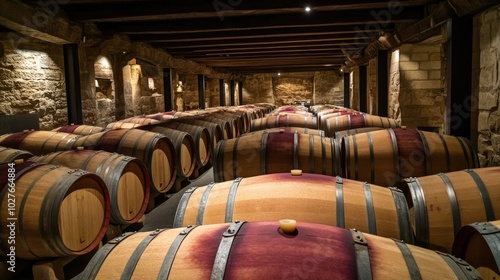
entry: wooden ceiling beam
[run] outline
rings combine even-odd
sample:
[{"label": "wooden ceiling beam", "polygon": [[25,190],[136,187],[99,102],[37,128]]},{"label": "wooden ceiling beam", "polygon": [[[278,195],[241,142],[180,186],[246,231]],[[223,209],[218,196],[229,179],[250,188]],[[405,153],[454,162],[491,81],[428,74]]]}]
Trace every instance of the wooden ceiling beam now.
[{"label": "wooden ceiling beam", "polygon": [[[273,16],[284,14],[307,14],[304,10],[306,4],[292,4],[288,1],[237,1],[232,6],[232,2],[218,1],[186,0],[182,1],[163,1],[139,2],[109,3],[105,1],[94,3],[70,2],[64,6],[66,11],[70,14],[72,20],[84,22],[105,22],[159,20],[168,20],[214,18],[220,21],[240,16],[251,17]],[[338,0],[334,2],[326,0],[317,0],[310,6],[312,10],[309,14],[332,11],[340,12],[358,10],[374,10],[383,9],[387,10],[391,8],[388,1],[350,0]],[[428,4],[430,0],[401,0],[396,3],[405,9]]]}]

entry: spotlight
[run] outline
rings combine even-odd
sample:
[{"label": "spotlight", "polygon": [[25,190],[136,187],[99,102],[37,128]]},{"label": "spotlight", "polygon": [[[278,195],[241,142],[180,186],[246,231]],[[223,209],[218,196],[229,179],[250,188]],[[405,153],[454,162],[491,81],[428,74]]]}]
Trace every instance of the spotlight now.
[{"label": "spotlight", "polygon": [[312,9],[308,6],[306,6],[305,9],[306,12],[310,12],[311,10]]}]

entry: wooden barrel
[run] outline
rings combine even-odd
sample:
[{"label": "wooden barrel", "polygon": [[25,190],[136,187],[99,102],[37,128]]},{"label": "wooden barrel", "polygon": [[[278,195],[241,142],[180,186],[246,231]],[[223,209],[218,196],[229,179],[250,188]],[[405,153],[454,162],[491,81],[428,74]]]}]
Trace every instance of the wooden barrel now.
[{"label": "wooden barrel", "polygon": [[57,128],[51,131],[63,132],[81,135],[89,135],[101,132],[105,130],[105,128],[98,126],[81,125],[77,125],[71,124],[72,125],[68,125]]},{"label": "wooden barrel", "polygon": [[199,126],[176,122],[170,121],[172,122],[164,122],[150,127],[158,126],[159,127],[165,127],[177,130],[183,131],[191,135],[194,140],[194,148],[196,162],[197,166],[202,167],[208,164],[211,156],[211,146],[210,133],[206,128]]},{"label": "wooden barrel", "polygon": [[149,174],[152,185],[151,191],[163,193],[168,191],[172,186],[176,178],[175,159],[175,149],[170,139],[161,134],[137,129],[132,129],[128,130],[113,130],[87,136],[83,136],[74,143],[74,147],[83,147],[90,150],[103,150],[109,152],[116,152],[128,156],[136,157],[145,164]]},{"label": "wooden barrel", "polygon": [[32,157],[34,155],[33,154],[27,151],[10,148],[0,146],[0,163],[6,163],[13,162],[18,159],[21,159],[26,160]]},{"label": "wooden barrel", "polygon": [[[76,170],[54,165],[25,162],[21,164],[0,164],[0,185],[4,189],[0,193],[0,218],[5,224],[0,228],[0,242],[4,255],[11,252],[10,246],[14,246],[12,242],[8,243],[7,239],[15,238],[15,255],[20,258],[27,259],[33,259],[62,256],[82,255],[94,249],[100,242],[106,232],[110,216],[110,200],[108,191],[102,179],[96,175],[82,170]],[[15,174],[15,180],[11,181],[7,178],[14,178],[7,174]],[[14,225],[9,227],[5,225]]]},{"label": "wooden barrel", "polygon": [[357,115],[361,113],[354,111],[346,111],[342,110],[342,111],[335,110],[335,111],[327,113],[326,112],[318,113],[317,117],[318,119],[318,127],[323,129],[327,127],[327,123],[326,120],[332,118],[347,115]]},{"label": "wooden barrel", "polygon": [[453,243],[452,254],[467,261],[472,266],[482,275],[483,279],[500,279],[500,220],[477,223],[470,224],[462,227],[458,232]]},{"label": "wooden barrel", "polygon": [[235,125],[235,121],[221,118],[217,118],[209,116],[204,116],[200,118],[197,118],[202,121],[210,122],[218,124],[223,130],[224,134],[224,139],[229,139],[236,138],[238,135],[237,127]]},{"label": "wooden barrel", "polygon": [[27,151],[37,155],[41,155],[57,151],[68,150],[72,149],[73,145],[80,136],[73,134],[61,132],[43,131],[35,131],[31,131],[19,132],[0,136],[0,146],[8,147]]},{"label": "wooden barrel", "polygon": [[121,129],[126,129],[139,128],[143,126],[144,126],[144,124],[132,123],[128,122],[118,121],[119,122],[115,122],[109,123],[106,127],[106,129],[114,129],[112,130]]},{"label": "wooden barrel", "polygon": [[416,240],[416,244],[422,246],[446,252],[451,252],[454,238],[461,227],[477,221],[492,221],[500,219],[500,167],[490,167],[446,173],[415,178],[404,179],[399,187],[407,194],[409,207],[413,210]]},{"label": "wooden barrel", "polygon": [[214,181],[221,182],[234,179],[238,177],[247,177],[266,174],[287,172],[293,169],[300,169],[304,172],[337,176],[341,173],[339,164],[340,158],[337,142],[332,138],[323,137],[311,134],[307,134],[280,132],[273,132],[269,133],[244,135],[234,139],[225,140],[218,143],[214,157]]},{"label": "wooden barrel", "polygon": [[250,123],[252,120],[251,118],[246,112],[242,111],[238,111],[234,110],[236,111],[220,111],[215,114],[217,116],[215,117],[220,116],[235,120],[236,121],[239,132],[240,135],[249,131],[250,127]]},{"label": "wooden barrel", "polygon": [[176,118],[173,114],[172,112],[161,112],[163,113],[151,114],[145,116],[145,117],[157,120],[161,122]]},{"label": "wooden barrel", "polygon": [[210,134],[211,144],[211,148],[212,148],[211,152],[213,155],[216,144],[221,140],[227,139],[228,138],[224,138],[224,132],[220,126],[219,124],[211,122],[196,119],[186,118],[180,118],[175,120],[177,122],[185,123],[194,125],[204,127],[208,130]]},{"label": "wooden barrel", "polygon": [[474,168],[479,167],[477,155],[469,141],[463,138],[422,131],[414,129],[386,129],[358,134],[345,137],[339,140],[342,153],[342,163],[343,177],[367,182],[384,186],[395,186],[402,178],[424,176],[438,173],[455,171],[467,168]]},{"label": "wooden barrel", "polygon": [[244,135],[253,135],[265,133],[276,132],[280,132],[293,133],[298,132],[296,133],[311,134],[320,136],[324,136],[324,131],[322,130],[312,129],[300,127],[279,127],[275,128],[270,128],[262,130],[253,131],[246,134]]},{"label": "wooden barrel", "polygon": [[334,138],[337,139],[339,139],[345,136],[348,136],[362,133],[375,131],[380,130],[384,130],[387,128],[377,127],[363,127],[361,128],[351,129],[339,131],[335,132]]},{"label": "wooden barrel", "polygon": [[225,116],[218,114],[211,114],[207,116],[202,117],[210,121],[223,120],[228,122],[231,128],[232,133],[232,137],[230,138],[234,138],[237,137],[242,134],[242,127],[239,119],[229,116]]},{"label": "wooden barrel", "polygon": [[282,114],[280,115],[267,117],[253,120],[251,124],[251,131],[260,130],[267,128],[282,127],[305,127],[313,129],[318,129],[317,117],[310,117],[298,115]]},{"label": "wooden barrel", "polygon": [[357,181],[316,174],[303,174],[299,176],[294,176],[289,173],[278,173],[251,177],[193,188],[186,191],[178,204],[173,223],[173,227],[230,222],[235,220],[258,221],[278,220],[286,217],[297,221],[323,224],[349,228],[356,228],[362,231],[381,236],[396,238],[409,243],[414,243],[408,207],[403,193],[397,189],[377,186]]},{"label": "wooden barrel", "polygon": [[140,128],[150,131],[160,133],[168,137],[172,142],[174,146],[176,154],[176,162],[175,166],[177,171],[177,176],[183,178],[188,178],[194,171],[196,163],[196,149],[195,142],[192,136],[188,133],[183,131],[177,130],[171,128],[156,126],[144,126]]},{"label": "wooden barrel", "polygon": [[481,276],[465,262],[451,256],[404,243],[400,241],[342,228],[310,223],[297,223],[295,230],[290,233],[283,232],[279,222],[238,222],[228,224],[219,224],[161,230],[150,232],[130,233],[113,240],[100,249],[77,279],[253,279],[395,279],[476,279]]},{"label": "wooden barrel", "polygon": [[111,222],[117,224],[128,225],[136,222],[142,217],[146,210],[149,201],[150,187],[149,177],[144,163],[135,158],[107,152],[103,151],[83,150],[79,150],[56,152],[43,156],[29,159],[34,162],[61,165],[74,169],[80,169],[94,173],[103,179],[108,189],[111,203]]},{"label": "wooden barrel", "polygon": [[325,130],[325,134],[329,137],[333,137],[337,131],[365,127],[373,127],[396,128],[400,128],[399,123],[394,120],[394,119],[377,116],[366,114],[360,114],[356,115],[345,115],[328,118],[325,119],[326,124],[327,125],[319,128]]},{"label": "wooden barrel", "polygon": [[160,123],[160,121],[155,119],[149,118],[145,116],[138,116],[134,117],[128,118],[121,120],[121,122],[125,122],[138,124],[143,125],[151,125],[155,124]]}]

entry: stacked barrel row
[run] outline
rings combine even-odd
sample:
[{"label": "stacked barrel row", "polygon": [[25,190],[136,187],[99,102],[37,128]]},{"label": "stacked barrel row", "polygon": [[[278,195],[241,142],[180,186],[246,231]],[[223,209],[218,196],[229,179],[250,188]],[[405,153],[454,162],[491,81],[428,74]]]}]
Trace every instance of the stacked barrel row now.
[{"label": "stacked barrel row", "polygon": [[[412,226],[415,222],[413,217],[414,203],[410,209],[411,193],[407,188],[387,188],[364,182],[316,174],[282,173],[281,164],[286,170],[297,168],[318,173],[342,168],[342,164],[334,161],[343,149],[332,155],[332,145],[328,148],[328,141],[336,143],[336,139],[324,137],[322,132],[305,127],[287,127],[254,132],[218,143],[214,165],[236,179],[222,178],[221,182],[182,190],[154,211],[160,211],[161,221],[145,226],[140,233],[126,235],[108,244],[98,252],[91,263],[81,275],[79,279],[148,277],[160,279],[173,278],[205,279],[244,278],[266,279],[285,278],[312,278],[317,279],[348,278],[416,279],[420,278],[459,279],[478,279],[481,275],[467,263],[448,254],[450,249],[440,253],[412,245],[421,243]],[[433,236],[447,235],[452,240],[454,232],[433,225],[429,228]],[[465,223],[471,218],[465,214],[478,209],[468,205],[463,207]],[[447,154],[452,162],[460,156],[457,150]],[[389,130],[403,139],[407,130]],[[357,157],[356,161],[363,167],[369,166],[370,162]],[[472,169],[475,160],[464,160],[468,155],[462,152],[462,163],[470,162]],[[433,241],[429,248],[448,245],[439,241]],[[433,221],[433,212],[419,218]],[[224,150],[229,150],[222,161],[217,155]],[[398,141],[389,151],[399,151]],[[399,156],[394,153],[391,158],[392,165]],[[435,157],[429,157],[429,171],[433,170],[431,162]],[[394,168],[387,164],[386,169],[394,172]],[[496,195],[492,184],[490,194]],[[156,228],[174,228],[153,231]],[[499,169],[491,171],[498,175]],[[401,150],[406,145],[401,141]]]},{"label": "stacked barrel row", "polygon": [[[0,136],[0,165],[2,193],[0,215],[5,221],[15,216],[19,225],[10,231],[5,226],[1,230],[3,255],[9,254],[8,235],[15,235],[20,245],[16,247],[16,256],[25,259],[36,259],[50,257],[86,254],[95,248],[102,240],[110,222],[117,225],[126,226],[137,222],[144,214],[148,205],[150,194],[168,192],[176,177],[178,159],[184,150],[177,152],[172,140],[183,137],[197,143],[190,134],[182,131],[183,122],[188,123],[187,117],[181,122],[179,116],[179,122],[170,123],[177,126],[167,135],[140,129],[106,129],[101,127],[82,125],[68,125],[52,131],[27,131]],[[234,109],[235,118],[231,119],[230,113],[233,108],[221,108],[220,120],[228,119],[241,124],[242,134],[251,117],[263,115],[268,107],[246,106],[247,113]],[[219,128],[218,124],[212,123],[205,124],[202,120],[192,120],[207,127],[220,134],[213,134],[217,141],[224,138],[223,132],[212,129]],[[209,155],[201,160],[202,165],[208,163]],[[214,140],[211,135],[206,137],[207,141]],[[232,125],[226,134],[231,136]],[[16,196],[8,195],[10,189]],[[211,145],[207,144],[205,149],[210,149]]]},{"label": "stacked barrel row", "polygon": [[[302,123],[293,123],[294,127],[285,127],[252,132],[239,138],[220,142],[216,150],[215,179],[220,182],[240,177],[248,177],[263,174],[284,172],[291,169],[301,169],[306,172],[332,175],[336,175],[386,186],[397,186],[404,190],[414,218],[412,224],[416,225],[416,244],[446,252],[451,252],[453,240],[458,244],[453,250],[457,255],[471,259],[480,254],[474,244],[480,244],[483,251],[488,251],[491,256],[478,258],[476,267],[486,266],[480,271],[485,275],[499,275],[500,259],[498,245],[500,234],[498,227],[500,210],[498,202],[500,198],[500,184],[492,178],[500,178],[500,168],[477,169],[479,166],[476,153],[466,139],[411,129],[376,129],[358,134],[357,131],[335,131],[337,135],[346,136],[337,139],[321,137],[322,133],[309,128],[306,118],[310,116],[305,112],[300,112]],[[373,219],[367,219],[372,221],[372,228],[377,226]],[[290,115],[291,108],[285,110]],[[278,109],[277,114],[284,114]],[[260,205],[265,210],[268,206]],[[294,206],[300,204],[295,200]],[[497,234],[491,238],[490,234]],[[323,213],[323,209],[317,212]]]}]

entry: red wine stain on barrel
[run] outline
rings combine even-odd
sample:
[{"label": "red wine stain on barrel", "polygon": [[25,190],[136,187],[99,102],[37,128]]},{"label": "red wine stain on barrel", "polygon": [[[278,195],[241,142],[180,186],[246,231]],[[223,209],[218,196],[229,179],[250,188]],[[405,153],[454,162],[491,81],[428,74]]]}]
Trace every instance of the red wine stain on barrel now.
[{"label": "red wine stain on barrel", "polygon": [[398,147],[399,160],[400,168],[400,176],[404,178],[409,177],[416,177],[423,176],[427,175],[426,168],[426,160],[425,156],[424,147],[420,136],[417,130],[413,129],[393,129],[395,134]]},{"label": "red wine stain on barrel", "polygon": [[298,234],[292,238],[287,238],[278,233],[279,223],[275,222],[245,223],[234,240],[227,266],[225,279],[239,279],[246,275],[251,275],[256,279],[356,279],[356,261],[352,239],[350,232],[340,228],[316,224],[297,223]]},{"label": "red wine stain on barrel", "polygon": [[103,134],[97,142],[94,148],[96,150],[102,150],[110,152],[116,152],[118,148],[119,143],[124,134],[128,132],[128,130],[111,130]]},{"label": "red wine stain on barrel", "polygon": [[62,126],[59,130],[58,128],[58,132],[72,133],[81,125],[65,125],[67,126]]},{"label": "red wine stain on barrel", "polygon": [[277,132],[275,133],[269,133],[268,135],[266,153],[266,167],[267,173],[275,173],[282,172],[293,169],[293,161],[294,139],[294,133],[281,133]]},{"label": "red wine stain on barrel", "polygon": [[353,129],[358,128],[365,127],[365,123],[363,115],[350,115],[351,120],[351,124],[350,128]]},{"label": "red wine stain on barrel", "polygon": [[28,131],[26,132],[20,132],[14,133],[8,136],[2,141],[0,145],[3,146],[12,148],[17,149],[19,149],[20,144],[22,143],[24,139],[32,133],[35,131]]}]

